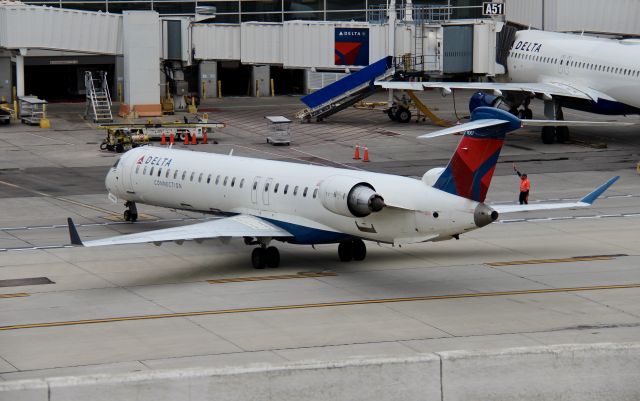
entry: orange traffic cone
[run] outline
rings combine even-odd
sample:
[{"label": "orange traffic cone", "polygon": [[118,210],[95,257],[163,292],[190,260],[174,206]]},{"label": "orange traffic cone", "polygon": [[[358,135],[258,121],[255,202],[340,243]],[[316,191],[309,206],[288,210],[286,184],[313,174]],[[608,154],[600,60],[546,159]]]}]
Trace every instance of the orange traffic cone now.
[{"label": "orange traffic cone", "polygon": [[201,143],[204,144],[208,144],[208,140],[206,128],[204,128],[203,131],[203,138]]},{"label": "orange traffic cone", "polygon": [[360,160],[360,150],[359,145],[356,144],[355,146],[354,155],[353,159],[356,160]]},{"label": "orange traffic cone", "polygon": [[184,136],[184,145],[189,145],[189,133],[185,133]]},{"label": "orange traffic cone", "polygon": [[170,133],[170,138],[169,136],[170,140],[169,138],[170,145],[173,145],[174,144],[174,140],[175,138],[173,133]]},{"label": "orange traffic cone", "polygon": [[193,145],[197,145],[197,140],[195,131],[192,135],[191,133],[191,144]]},{"label": "orange traffic cone", "polygon": [[162,132],[161,141],[161,145],[166,145],[166,136],[164,132]]},{"label": "orange traffic cone", "polygon": [[364,151],[363,162],[369,162],[369,152],[367,147],[365,145],[364,147]]}]

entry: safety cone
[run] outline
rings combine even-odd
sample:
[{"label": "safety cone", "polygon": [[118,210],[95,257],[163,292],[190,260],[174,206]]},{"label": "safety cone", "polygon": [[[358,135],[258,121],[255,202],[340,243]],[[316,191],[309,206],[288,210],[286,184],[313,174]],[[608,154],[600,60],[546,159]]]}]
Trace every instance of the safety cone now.
[{"label": "safety cone", "polygon": [[355,146],[354,155],[353,159],[356,160],[360,160],[360,150],[359,145],[356,144]]},{"label": "safety cone", "polygon": [[189,133],[185,133],[184,136],[184,145],[189,145]]},{"label": "safety cone", "polygon": [[367,147],[365,145],[364,148],[363,162],[369,162],[369,152]]},{"label": "safety cone", "polygon": [[174,145],[174,142],[175,138],[173,133],[170,133],[169,139],[170,145]]},{"label": "safety cone", "polygon": [[191,133],[191,144],[193,145],[197,145],[197,140],[195,131],[192,135]]},{"label": "safety cone", "polygon": [[206,128],[204,129],[203,130],[203,135],[202,142],[200,143],[204,144],[208,144],[208,140]]},{"label": "safety cone", "polygon": [[166,145],[166,136],[164,132],[162,132],[161,141],[161,145]]}]

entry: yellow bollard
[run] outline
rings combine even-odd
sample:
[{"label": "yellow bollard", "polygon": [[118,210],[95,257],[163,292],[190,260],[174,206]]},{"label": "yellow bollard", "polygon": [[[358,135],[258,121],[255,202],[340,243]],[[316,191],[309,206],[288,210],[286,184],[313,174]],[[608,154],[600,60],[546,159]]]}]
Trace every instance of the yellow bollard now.
[{"label": "yellow bollard", "polygon": [[43,116],[40,120],[39,126],[43,129],[49,129],[51,128],[51,124],[49,119],[46,116],[46,104],[43,104]]},{"label": "yellow bollard", "polygon": [[19,109],[17,100],[14,100],[13,103],[13,116],[15,121],[19,120],[20,116],[20,111]]},{"label": "yellow bollard", "polygon": [[17,101],[17,90],[16,86],[13,86],[12,89],[12,101],[15,102]]},{"label": "yellow bollard", "polygon": [[122,95],[123,95],[122,90],[122,83],[118,82],[117,87],[117,97],[119,102],[122,103],[123,100]]},{"label": "yellow bollard", "polygon": [[195,103],[195,97],[192,97],[191,99],[191,103],[188,107],[188,112],[192,114],[193,114],[197,113],[197,109]]},{"label": "yellow bollard", "polygon": [[221,80],[218,80],[217,83],[218,94],[218,98],[222,98],[222,94],[221,85],[222,85]]},{"label": "yellow bollard", "polygon": [[275,95],[274,86],[274,80],[272,77],[270,80],[271,96],[272,97],[276,96]]}]

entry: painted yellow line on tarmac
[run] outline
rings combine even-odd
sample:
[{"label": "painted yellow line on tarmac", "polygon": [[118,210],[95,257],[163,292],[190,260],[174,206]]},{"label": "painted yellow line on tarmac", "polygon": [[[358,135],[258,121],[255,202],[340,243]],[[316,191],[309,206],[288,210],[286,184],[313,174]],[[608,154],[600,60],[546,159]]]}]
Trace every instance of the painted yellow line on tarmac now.
[{"label": "painted yellow line on tarmac", "polygon": [[337,276],[336,272],[301,272],[301,273],[286,275],[258,276],[219,279],[205,280],[210,284],[221,284],[228,283],[247,282],[260,281],[279,280],[294,279],[311,278],[324,277]]},{"label": "painted yellow line on tarmac", "polygon": [[7,298],[26,297],[30,295],[27,293],[14,293],[12,294],[0,294],[0,299]]},{"label": "painted yellow line on tarmac", "polygon": [[616,255],[602,255],[584,256],[564,258],[548,259],[542,259],[522,260],[501,262],[497,262],[485,263],[485,265],[493,267],[536,264],[557,263],[577,262],[582,261],[589,261],[612,260],[618,257],[627,255],[618,254]]},{"label": "painted yellow line on tarmac", "polygon": [[0,326],[0,331],[78,325],[159,319],[183,317],[189,317],[243,313],[303,309],[361,305],[440,300],[487,297],[553,293],[572,292],[640,288],[640,283],[635,284],[608,285],[584,287],[552,288],[479,293],[468,293],[447,295],[425,296],[398,298],[391,298],[360,300],[307,304],[301,304],[231,309],[186,312],[162,314],[118,317],[82,320],[27,324]]}]

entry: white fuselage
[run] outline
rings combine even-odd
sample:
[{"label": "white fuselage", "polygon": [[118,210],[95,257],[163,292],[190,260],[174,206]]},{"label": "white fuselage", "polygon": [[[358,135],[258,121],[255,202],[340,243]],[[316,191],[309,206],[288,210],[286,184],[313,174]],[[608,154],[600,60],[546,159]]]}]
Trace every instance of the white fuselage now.
[{"label": "white fuselage", "polygon": [[516,32],[515,41],[507,58],[509,81],[521,83],[529,82],[562,83],[580,88],[588,88],[610,97],[610,99],[634,107],[640,108],[640,43],[636,41],[607,39],[571,34],[529,30]]},{"label": "white fuselage", "polygon": [[[296,235],[291,242],[304,243],[338,242],[341,236],[353,236],[386,243],[406,243],[445,239],[478,228],[474,221],[474,212],[480,203],[437,190],[419,180],[399,176],[318,166],[182,150],[145,146],[128,151],[109,172],[105,183],[109,192],[120,199],[170,208],[216,213],[248,214],[268,220]],[[386,207],[365,217],[355,217],[333,212],[325,205],[344,202],[345,188],[327,190],[328,182],[365,182],[384,198]]]}]

